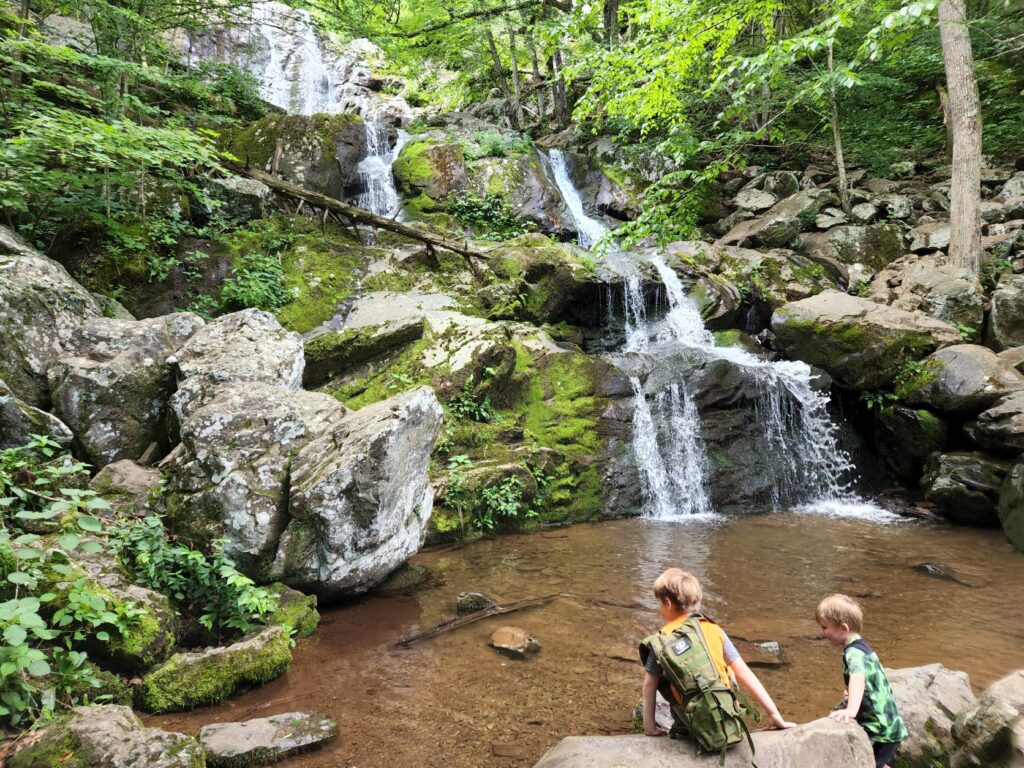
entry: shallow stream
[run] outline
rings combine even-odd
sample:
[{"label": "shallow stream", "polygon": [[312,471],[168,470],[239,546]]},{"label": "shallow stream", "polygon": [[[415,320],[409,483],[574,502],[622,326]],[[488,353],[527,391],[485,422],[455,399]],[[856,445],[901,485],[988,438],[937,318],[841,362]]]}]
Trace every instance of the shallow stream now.
[{"label": "shallow stream", "polygon": [[[705,586],[705,610],[718,619],[734,639],[779,642],[785,665],[755,668],[787,717],[802,722],[825,714],[842,691],[841,658],[821,637],[812,612],[819,597],[841,590],[860,598],[866,610],[865,634],[887,666],[913,666],[936,662],[968,672],[976,691],[1024,663],[1024,570],[1020,554],[1013,554],[1000,532],[958,528],[921,522],[885,522],[789,513],[715,521],[671,522],[625,520],[502,537],[452,549],[424,551],[412,561],[428,568],[431,580],[409,595],[371,596],[325,612],[314,638],[299,641],[291,670],[284,678],[219,706],[180,715],[149,718],[150,724],[194,734],[205,723],[253,718],[300,709],[322,709],[338,720],[342,736],[332,747],[288,762],[297,768],[355,767],[360,768],[478,768],[482,766],[529,766],[564,735],[630,733],[632,707],[640,698],[641,669],[636,659],[636,642],[660,623],[650,588],[659,571],[674,564],[696,571]],[[549,603],[509,615],[489,618],[401,650],[392,644],[453,616],[459,591],[483,591],[504,604],[534,597],[560,595]],[[525,662],[503,658],[486,645],[492,631],[508,624],[524,627],[538,639],[543,650]],[[939,578],[914,568],[924,563],[940,564],[959,580]],[[741,643],[745,658],[757,661],[756,649]]]}]

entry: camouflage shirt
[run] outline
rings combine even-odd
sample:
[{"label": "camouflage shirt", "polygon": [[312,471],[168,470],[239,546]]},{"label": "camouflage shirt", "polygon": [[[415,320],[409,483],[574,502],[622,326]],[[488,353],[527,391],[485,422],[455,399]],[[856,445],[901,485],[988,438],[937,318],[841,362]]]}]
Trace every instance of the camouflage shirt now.
[{"label": "camouflage shirt", "polygon": [[887,677],[878,657],[868,644],[858,635],[846,645],[844,651],[844,680],[848,686],[851,675],[857,674],[865,677],[865,690],[863,699],[856,717],[857,722],[862,726],[873,743],[893,743],[900,742],[907,738],[908,733],[901,717]]}]

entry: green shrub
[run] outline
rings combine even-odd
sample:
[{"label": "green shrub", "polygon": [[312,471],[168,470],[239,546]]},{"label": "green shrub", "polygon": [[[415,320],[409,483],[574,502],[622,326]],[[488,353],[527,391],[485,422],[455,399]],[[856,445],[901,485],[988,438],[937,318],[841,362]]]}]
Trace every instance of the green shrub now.
[{"label": "green shrub", "polygon": [[520,218],[507,201],[497,196],[481,197],[471,192],[466,192],[459,195],[449,196],[444,205],[445,211],[455,217],[462,226],[472,229],[480,239],[499,241],[510,240],[532,231],[537,227],[531,222]]},{"label": "green shrub", "polygon": [[277,309],[289,303],[291,297],[284,284],[284,274],[281,262],[278,256],[258,252],[254,252],[237,257],[233,264],[230,275],[221,287],[221,302],[225,311],[233,311],[247,308],[257,308],[267,310]]}]

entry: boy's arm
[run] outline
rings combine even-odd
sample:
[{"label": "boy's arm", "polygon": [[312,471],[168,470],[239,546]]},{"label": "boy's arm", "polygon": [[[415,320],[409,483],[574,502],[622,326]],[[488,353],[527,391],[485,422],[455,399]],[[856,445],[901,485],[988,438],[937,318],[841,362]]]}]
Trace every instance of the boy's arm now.
[{"label": "boy's arm", "polygon": [[796,723],[784,720],[773,700],[755,674],[741,658],[737,657],[730,663],[729,667],[737,681],[748,691],[767,714],[769,724],[777,728],[790,728],[795,727]]},{"label": "boy's arm", "polygon": [[845,709],[837,710],[831,713],[830,717],[840,722],[849,722],[855,720],[863,700],[866,684],[866,680],[864,675],[859,673],[851,673],[849,678],[848,689],[848,697]]},{"label": "boy's arm", "polygon": [[667,732],[658,726],[655,719],[656,705],[656,693],[660,677],[646,670],[643,685],[643,704],[642,709],[645,736],[664,736]]}]

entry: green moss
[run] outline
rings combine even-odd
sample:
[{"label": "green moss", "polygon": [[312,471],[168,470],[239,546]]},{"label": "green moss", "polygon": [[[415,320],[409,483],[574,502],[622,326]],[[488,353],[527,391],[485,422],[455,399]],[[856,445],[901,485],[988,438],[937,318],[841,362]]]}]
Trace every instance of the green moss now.
[{"label": "green moss", "polygon": [[307,637],[313,635],[318,625],[320,617],[317,609],[317,599],[315,595],[306,595],[281,583],[274,583],[267,588],[278,597],[278,608],[272,619],[273,623],[295,630],[296,637]]},{"label": "green moss", "polygon": [[432,344],[432,337],[427,336],[402,350],[387,366],[361,377],[347,381],[339,385],[330,386],[324,390],[351,408],[356,409],[396,395],[420,385],[429,384],[438,370],[425,368],[422,361],[422,353]]},{"label": "green moss", "polygon": [[157,670],[145,678],[138,692],[139,704],[142,709],[155,713],[187,710],[199,706],[218,703],[244,687],[260,685],[275,679],[286,672],[292,659],[287,632],[281,627],[271,627],[260,634],[266,634],[264,642],[258,646],[250,638],[230,646],[210,652],[197,654],[177,654]]},{"label": "green moss", "polygon": [[380,272],[366,278],[363,285],[366,291],[389,291],[399,293],[404,293],[412,291],[419,280],[415,275],[408,272]]},{"label": "green moss", "polygon": [[300,333],[306,333],[332,317],[341,303],[350,296],[357,284],[357,271],[363,260],[363,248],[330,238],[306,235],[282,255],[285,285],[293,297],[292,301],[277,311],[276,315],[284,327]]},{"label": "green moss", "polygon": [[323,157],[332,157],[336,150],[334,134],[352,123],[362,121],[358,115],[346,114],[320,114],[309,116],[281,114],[272,114],[242,129],[224,131],[217,142],[221,149],[254,166],[265,167],[274,154],[279,138],[294,141],[299,137],[319,140]]},{"label": "green moss", "polygon": [[433,169],[427,153],[436,143],[430,140],[414,140],[405,144],[394,162],[392,170],[396,183],[405,189],[410,190],[415,188],[422,189],[429,185],[433,179]]},{"label": "green moss", "polygon": [[116,658],[137,660],[137,664],[131,665],[141,670],[147,669],[165,659],[173,646],[173,637],[170,632],[170,628],[159,621],[152,611],[145,611],[125,634],[113,637],[109,645],[110,654]]},{"label": "green moss", "polygon": [[66,716],[51,723],[38,742],[16,753],[10,760],[10,768],[87,768],[76,753],[76,739],[63,725],[71,716]]}]

